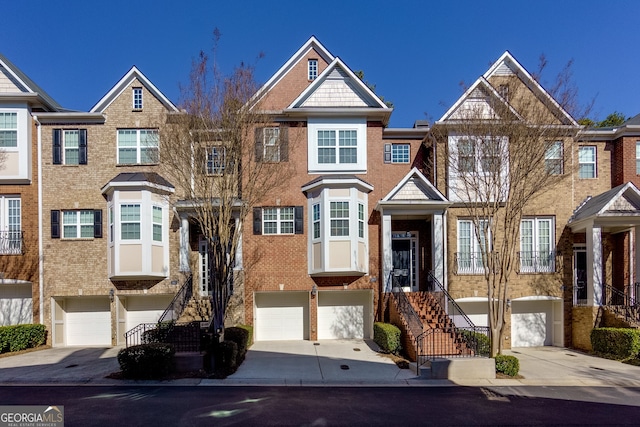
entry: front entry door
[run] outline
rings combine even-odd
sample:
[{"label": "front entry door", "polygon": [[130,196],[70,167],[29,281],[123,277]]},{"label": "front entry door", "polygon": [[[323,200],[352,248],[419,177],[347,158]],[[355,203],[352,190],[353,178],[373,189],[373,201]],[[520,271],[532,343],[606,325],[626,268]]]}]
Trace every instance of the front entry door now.
[{"label": "front entry door", "polygon": [[583,305],[587,303],[587,263],[586,248],[579,247],[581,248],[574,248],[574,304]]},{"label": "front entry door", "polygon": [[393,233],[392,238],[393,286],[399,286],[409,291],[418,291],[418,277],[416,265],[417,243],[417,238],[415,234],[409,233]]}]

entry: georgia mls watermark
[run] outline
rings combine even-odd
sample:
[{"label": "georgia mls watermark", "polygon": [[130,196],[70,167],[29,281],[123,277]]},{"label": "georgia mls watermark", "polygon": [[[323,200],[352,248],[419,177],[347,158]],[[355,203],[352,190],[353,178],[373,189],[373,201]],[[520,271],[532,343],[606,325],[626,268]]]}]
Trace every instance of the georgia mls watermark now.
[{"label": "georgia mls watermark", "polygon": [[0,406],[0,427],[64,427],[64,406],[58,406],[36,405],[22,406],[16,405],[14,406]]}]

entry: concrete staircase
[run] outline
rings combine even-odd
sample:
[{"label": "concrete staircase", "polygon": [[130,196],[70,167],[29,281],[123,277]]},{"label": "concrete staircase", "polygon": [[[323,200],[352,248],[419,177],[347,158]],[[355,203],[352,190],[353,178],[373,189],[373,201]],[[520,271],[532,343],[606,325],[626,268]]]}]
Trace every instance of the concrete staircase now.
[{"label": "concrete staircase", "polygon": [[177,322],[190,322],[197,321],[202,322],[210,320],[212,311],[211,307],[211,303],[209,299],[205,297],[195,296],[194,294],[190,299],[180,316]]}]

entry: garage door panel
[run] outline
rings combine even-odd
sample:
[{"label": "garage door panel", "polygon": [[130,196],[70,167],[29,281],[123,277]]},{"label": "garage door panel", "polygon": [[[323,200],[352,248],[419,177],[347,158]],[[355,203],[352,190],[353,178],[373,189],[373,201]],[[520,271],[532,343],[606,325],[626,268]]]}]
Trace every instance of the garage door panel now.
[{"label": "garage door panel", "polygon": [[3,285],[0,289],[0,326],[23,324],[30,324],[33,320],[33,307],[31,291],[31,285],[21,285]]},{"label": "garage door panel", "polygon": [[111,345],[111,321],[110,304],[108,298],[79,298],[67,300],[65,306],[65,316],[66,344],[72,346]]},{"label": "garage door panel", "polygon": [[512,314],[512,346],[517,347],[526,347],[551,345],[551,341],[547,333],[547,323],[546,313],[542,312],[540,313],[532,313]]},{"label": "garage door panel", "polygon": [[308,293],[282,292],[277,293],[260,293],[255,295],[256,315],[256,340],[302,340],[308,338]]},{"label": "garage door panel", "polygon": [[357,291],[321,291],[318,295],[318,318],[317,323],[318,335],[318,339],[357,339],[370,338],[368,332],[372,327],[369,320],[371,316],[372,304],[371,294],[369,292]]}]

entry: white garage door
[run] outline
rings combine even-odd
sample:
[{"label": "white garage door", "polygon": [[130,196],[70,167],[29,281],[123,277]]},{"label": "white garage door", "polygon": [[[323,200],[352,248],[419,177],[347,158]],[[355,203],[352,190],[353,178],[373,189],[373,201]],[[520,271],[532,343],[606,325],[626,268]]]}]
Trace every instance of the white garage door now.
[{"label": "white garage door", "polygon": [[142,323],[153,323],[157,322],[168,306],[171,303],[173,296],[169,295],[147,295],[143,296],[139,296],[127,297],[126,302],[126,315],[127,331]]},{"label": "white garage door", "polygon": [[370,338],[369,331],[371,327],[369,319],[372,308],[372,300],[370,292],[366,291],[322,291],[318,293],[318,339],[357,339]]},{"label": "white garage door", "polygon": [[31,283],[26,284],[4,284],[0,285],[0,326],[23,324],[30,324],[33,320],[33,313],[32,292]]},{"label": "white garage door", "polygon": [[82,297],[78,298],[67,299],[65,303],[65,315],[66,345],[71,346],[91,346],[98,345],[111,346],[111,320],[110,305],[108,297]]},{"label": "white garage door", "polygon": [[[560,301],[546,300],[535,300],[515,301],[512,301],[511,329],[512,341],[512,347],[522,347],[545,346],[557,345],[556,341],[561,340],[560,336],[554,338],[555,324],[562,321],[562,318],[557,319],[553,318],[561,316],[557,309],[555,314],[553,308],[560,307],[560,313],[562,305]],[[559,331],[555,331],[556,335],[561,333],[561,327]]]},{"label": "white garage door", "polygon": [[308,317],[309,294],[305,292],[300,293],[290,292],[279,292],[275,293],[255,293],[256,316],[255,327],[256,340],[299,340],[308,339]]}]

